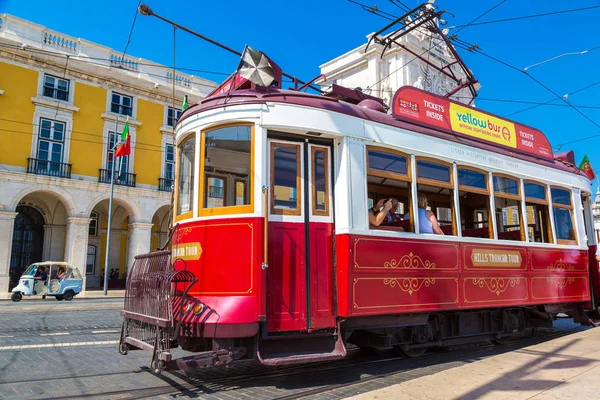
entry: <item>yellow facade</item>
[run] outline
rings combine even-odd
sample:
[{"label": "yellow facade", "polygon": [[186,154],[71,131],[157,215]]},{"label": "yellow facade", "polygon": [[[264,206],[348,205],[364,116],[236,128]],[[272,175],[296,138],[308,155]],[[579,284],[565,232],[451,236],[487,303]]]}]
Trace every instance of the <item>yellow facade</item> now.
[{"label": "yellow facade", "polygon": [[[35,145],[32,135],[38,133],[40,121],[34,121],[35,105],[31,98],[45,98],[38,95],[39,71],[26,67],[0,62],[0,90],[5,91],[0,97],[0,127],[3,139],[1,147],[11,151],[0,151],[0,164],[4,164],[25,167]],[[101,115],[107,114],[107,97],[109,93],[105,88],[76,81],[68,76],[73,96],[72,106],[79,108],[72,115],[72,128],[68,142],[70,148],[68,158],[63,155],[63,162],[72,165],[71,173],[97,178],[100,170],[107,167],[103,164],[106,141],[105,127],[109,124]],[[141,126],[135,128],[136,141],[132,146],[134,164],[129,169],[136,175],[136,184],[158,186],[158,181],[161,177],[164,152],[161,129],[165,124],[165,110],[166,104],[141,98],[131,93],[137,100],[136,120],[141,122]],[[121,125],[126,117],[120,116]],[[64,122],[64,118],[57,117],[58,121]],[[56,72],[48,71],[55,76]]]},{"label": "yellow facade", "polygon": [[2,142],[0,154],[0,164],[5,164],[23,167],[27,166],[27,159],[31,153],[33,126],[34,105],[30,99],[37,95],[38,72],[33,70],[17,66],[0,61],[0,90],[4,90],[4,94],[0,96],[0,132],[2,136]]},{"label": "yellow facade", "polygon": [[159,128],[163,125],[164,115],[164,105],[159,104],[145,100],[139,98],[138,103],[137,119],[143,123],[137,130],[136,137],[135,162],[133,171],[137,176],[137,182],[141,184],[157,185],[162,170],[161,165],[162,155],[161,151],[162,139],[162,134]]},{"label": "yellow facade", "polygon": [[73,128],[69,161],[73,165],[72,169],[72,173],[81,175],[94,176],[98,175],[98,169],[101,168],[103,153],[103,134],[104,120],[100,117],[106,108],[106,99],[107,93],[105,89],[77,82],[75,83],[74,104],[81,109],[73,115]]}]

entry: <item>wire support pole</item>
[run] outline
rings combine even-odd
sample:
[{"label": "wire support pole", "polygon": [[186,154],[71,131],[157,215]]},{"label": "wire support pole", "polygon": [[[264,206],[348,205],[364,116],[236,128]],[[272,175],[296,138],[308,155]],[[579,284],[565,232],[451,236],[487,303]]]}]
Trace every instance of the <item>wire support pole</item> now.
[{"label": "wire support pole", "polygon": [[[104,275],[104,294],[106,297],[107,293],[109,264],[110,250],[110,240],[111,234],[112,214],[113,203],[115,166],[116,162],[115,157],[116,137],[118,130],[118,116],[115,122],[115,143],[112,149],[113,155],[110,178],[111,182],[109,202],[108,221],[107,229],[106,250],[105,264]],[[110,136],[109,138],[109,144],[110,142]]]}]

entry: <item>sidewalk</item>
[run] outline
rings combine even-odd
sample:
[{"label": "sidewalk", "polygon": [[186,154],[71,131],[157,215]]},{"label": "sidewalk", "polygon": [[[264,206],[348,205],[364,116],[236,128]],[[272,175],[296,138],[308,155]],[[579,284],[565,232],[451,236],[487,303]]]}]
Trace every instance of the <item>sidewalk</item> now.
[{"label": "sidewalk", "polygon": [[[80,299],[92,299],[115,298],[123,298],[126,290],[120,289],[109,289],[105,297],[103,290],[87,290],[77,295],[73,300]],[[12,293],[0,293],[0,301],[6,300],[10,300]],[[28,299],[41,299],[41,296],[32,296]],[[23,302],[29,298],[25,296]],[[46,297],[49,298],[50,296]]]},{"label": "sidewalk", "polygon": [[369,399],[386,400],[396,399],[417,400],[469,400],[473,399],[498,400],[510,399],[514,400],[595,399],[599,398],[600,382],[598,378],[600,363],[600,329],[595,328],[532,346],[476,361],[465,365],[444,371],[352,397],[346,400],[365,400]]}]

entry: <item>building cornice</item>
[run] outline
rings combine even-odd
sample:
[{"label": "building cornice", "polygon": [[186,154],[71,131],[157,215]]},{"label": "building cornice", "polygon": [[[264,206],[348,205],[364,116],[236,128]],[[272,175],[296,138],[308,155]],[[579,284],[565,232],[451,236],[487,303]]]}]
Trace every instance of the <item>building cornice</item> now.
[{"label": "building cornice", "polygon": [[122,115],[119,115],[111,113],[105,113],[101,114],[102,119],[108,122],[117,122],[117,118],[119,118],[119,122],[124,124],[128,120],[129,124],[137,128],[141,126],[142,122],[139,121],[131,118],[127,119],[127,117]]},{"label": "building cornice", "polygon": [[41,97],[32,97],[31,100],[34,105],[39,106],[44,106],[52,108],[71,113],[79,112],[79,108],[68,103],[52,99],[48,99]]},{"label": "building cornice", "polygon": [[164,125],[159,128],[161,132],[161,133],[166,134],[172,136],[173,136],[174,132],[174,128],[169,126]]}]

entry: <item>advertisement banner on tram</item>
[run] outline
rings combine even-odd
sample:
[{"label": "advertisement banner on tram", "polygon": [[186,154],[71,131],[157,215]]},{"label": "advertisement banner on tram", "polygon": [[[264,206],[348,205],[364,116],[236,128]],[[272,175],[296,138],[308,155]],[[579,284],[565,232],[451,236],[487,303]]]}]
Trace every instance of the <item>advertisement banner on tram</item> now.
[{"label": "advertisement banner on tram", "polygon": [[394,95],[392,111],[395,118],[411,120],[421,124],[477,139],[481,141],[514,149],[539,157],[553,160],[553,155],[551,147],[546,137],[541,131],[476,109],[412,87],[402,87]]}]

